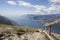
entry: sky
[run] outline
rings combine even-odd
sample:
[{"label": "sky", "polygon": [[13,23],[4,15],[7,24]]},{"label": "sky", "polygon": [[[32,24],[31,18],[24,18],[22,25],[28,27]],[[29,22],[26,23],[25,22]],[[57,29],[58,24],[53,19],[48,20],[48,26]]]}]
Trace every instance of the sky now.
[{"label": "sky", "polygon": [[60,0],[0,0],[0,15],[6,16],[9,17],[15,17],[23,15],[30,14],[43,15],[56,14],[60,14]]}]

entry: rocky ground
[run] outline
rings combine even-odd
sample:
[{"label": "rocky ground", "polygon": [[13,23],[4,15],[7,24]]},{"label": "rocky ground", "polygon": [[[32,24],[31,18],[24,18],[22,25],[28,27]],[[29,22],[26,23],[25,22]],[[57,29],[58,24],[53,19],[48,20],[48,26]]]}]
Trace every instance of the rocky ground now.
[{"label": "rocky ground", "polygon": [[[49,40],[49,39],[44,33],[42,29],[34,28],[27,27],[23,26],[25,27],[21,26],[14,26],[4,25],[0,25],[0,40]],[[53,33],[54,37],[60,40],[60,35],[54,33],[54,35]]]},{"label": "rocky ground", "polygon": [[60,34],[52,33],[53,37],[54,37],[58,40],[60,40]]},{"label": "rocky ground", "polygon": [[29,31],[22,30],[18,31],[15,31],[11,28],[7,27],[8,28],[0,28],[0,40],[45,40],[45,36],[43,32],[41,31],[43,30],[38,30],[33,32]]}]

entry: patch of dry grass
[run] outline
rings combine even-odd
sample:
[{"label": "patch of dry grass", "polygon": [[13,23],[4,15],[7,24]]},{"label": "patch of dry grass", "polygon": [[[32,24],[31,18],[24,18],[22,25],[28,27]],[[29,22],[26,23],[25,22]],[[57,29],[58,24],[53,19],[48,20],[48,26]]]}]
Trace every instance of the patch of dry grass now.
[{"label": "patch of dry grass", "polygon": [[37,28],[35,28],[27,26],[18,26],[6,25],[0,24],[0,28],[5,28],[3,29],[7,28],[11,28],[16,31],[17,31],[20,30],[18,31],[23,30],[33,32],[37,30]]}]

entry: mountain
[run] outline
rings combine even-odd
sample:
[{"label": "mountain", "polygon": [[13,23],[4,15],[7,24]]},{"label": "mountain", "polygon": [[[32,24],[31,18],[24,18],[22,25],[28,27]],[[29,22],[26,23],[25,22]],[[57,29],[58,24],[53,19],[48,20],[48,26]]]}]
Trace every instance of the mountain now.
[{"label": "mountain", "polygon": [[13,19],[14,20],[19,24],[21,25],[25,25],[35,27],[41,27],[42,26],[43,27],[45,23],[54,21],[55,20],[60,19],[60,14],[56,14],[48,15],[36,15],[32,14],[28,14],[26,15],[20,16]]},{"label": "mountain", "polygon": [[0,24],[11,25],[18,25],[15,21],[11,20],[6,17],[0,15]]},{"label": "mountain", "polygon": [[[28,14],[26,15],[25,15],[13,18],[12,19],[18,23],[20,25],[33,27],[39,28],[43,28],[43,30],[45,26],[44,25],[45,23],[54,21],[55,20],[60,19],[60,14],[47,15],[36,15]],[[56,33],[60,34],[60,24],[56,25],[53,25],[56,27],[52,27],[52,31]]]},{"label": "mountain", "polygon": [[27,18],[29,16],[29,19],[34,21],[41,22],[50,22],[55,20],[60,19],[60,14],[51,14],[53,15],[27,15]]},{"label": "mountain", "polygon": [[[32,20],[34,22],[38,22],[40,26],[40,29],[42,26],[42,28],[46,27],[43,25],[48,22],[52,22],[52,21],[60,19],[60,14],[54,14],[52,15],[27,15],[28,18],[29,16],[29,20]],[[54,32],[60,34],[60,24],[56,24],[58,25],[53,25],[52,28],[52,32]],[[38,27],[38,26],[37,25],[37,27]]]}]

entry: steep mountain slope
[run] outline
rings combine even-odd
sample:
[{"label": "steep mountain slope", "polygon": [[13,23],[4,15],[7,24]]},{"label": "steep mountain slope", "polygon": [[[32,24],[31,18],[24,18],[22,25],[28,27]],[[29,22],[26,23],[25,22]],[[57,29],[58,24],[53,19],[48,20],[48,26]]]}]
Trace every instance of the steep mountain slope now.
[{"label": "steep mountain slope", "polygon": [[19,25],[17,23],[3,16],[0,16],[0,24],[12,25]]}]

